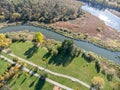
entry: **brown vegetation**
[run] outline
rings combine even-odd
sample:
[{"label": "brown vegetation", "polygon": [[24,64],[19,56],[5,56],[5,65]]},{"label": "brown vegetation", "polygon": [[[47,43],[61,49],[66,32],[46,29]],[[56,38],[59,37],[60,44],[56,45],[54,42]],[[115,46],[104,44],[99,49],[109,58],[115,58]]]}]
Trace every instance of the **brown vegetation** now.
[{"label": "brown vegetation", "polygon": [[[80,18],[78,18],[75,20],[63,22],[57,22],[53,24],[55,27],[62,28],[66,28],[70,30],[75,33],[82,33],[90,37],[86,39],[88,40],[86,41],[94,42],[94,40],[97,40],[97,42],[100,46],[104,46],[109,48],[113,48],[117,50],[118,49],[119,51],[120,47],[120,33],[113,29],[108,26],[104,25],[106,24],[98,18],[90,14],[87,14],[85,15]],[[98,28],[100,29],[98,32]],[[90,39],[92,38],[93,40]]]}]

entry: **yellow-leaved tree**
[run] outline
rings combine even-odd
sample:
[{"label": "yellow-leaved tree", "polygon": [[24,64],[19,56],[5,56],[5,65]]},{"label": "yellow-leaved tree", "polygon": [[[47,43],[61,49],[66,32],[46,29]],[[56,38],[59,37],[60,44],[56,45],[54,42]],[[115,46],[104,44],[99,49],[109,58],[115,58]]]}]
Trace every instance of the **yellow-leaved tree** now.
[{"label": "yellow-leaved tree", "polygon": [[0,35],[0,53],[4,48],[8,47],[11,42],[11,40],[5,37],[5,36],[2,32]]},{"label": "yellow-leaved tree", "polygon": [[97,90],[99,90],[103,89],[104,85],[104,79],[100,77],[93,77],[92,82],[93,87]]},{"label": "yellow-leaved tree", "polygon": [[13,13],[12,16],[13,20],[14,18],[15,20],[20,18],[21,17],[20,13]]},{"label": "yellow-leaved tree", "polygon": [[40,32],[36,32],[35,37],[35,39],[38,45],[43,43],[44,39],[44,35]]}]

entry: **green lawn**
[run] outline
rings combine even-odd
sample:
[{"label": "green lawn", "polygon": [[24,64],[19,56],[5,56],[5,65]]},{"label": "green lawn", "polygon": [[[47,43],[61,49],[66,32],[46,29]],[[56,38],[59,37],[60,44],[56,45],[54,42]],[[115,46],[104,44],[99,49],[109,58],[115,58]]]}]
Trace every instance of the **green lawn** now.
[{"label": "green lawn", "polygon": [[25,73],[23,74],[18,78],[17,77],[15,78],[10,82],[9,81],[8,87],[9,85],[12,89],[13,90],[48,90],[48,88],[51,90],[53,89],[54,85],[50,84],[51,83],[41,81],[41,80],[36,77],[32,76],[32,78],[30,75],[28,76],[27,77]]},{"label": "green lawn", "polygon": [[[53,80],[64,85],[74,89],[79,88],[83,90],[87,90],[89,89],[80,84],[72,81],[68,79],[56,76],[52,75],[53,74],[48,74],[48,78]],[[12,59],[14,58],[2,52],[2,56],[3,55],[8,58]],[[34,67],[30,65],[25,66],[31,70],[31,68],[34,72]],[[41,74],[40,75],[44,72],[38,70],[37,73]]]},{"label": "green lawn", "polygon": [[[25,72],[18,78],[16,75],[12,80],[9,81],[8,86],[12,88],[12,90],[48,90],[48,88],[51,90],[53,89],[54,85],[47,82],[43,82],[37,77],[32,76],[32,78],[29,74],[28,76]],[[8,66],[8,62],[4,62],[6,61],[0,59],[0,75],[2,75],[7,68]]]},{"label": "green lawn", "polygon": [[7,68],[8,67],[8,63],[5,61],[0,59],[0,75],[4,73],[4,72]]},{"label": "green lawn", "polygon": [[[79,57],[74,59],[71,64],[67,65],[69,66],[64,67],[61,65],[62,66],[57,66],[54,64],[49,64],[48,69],[49,69],[56,72],[72,76],[81,80],[89,84],[91,84],[91,81],[94,76],[102,76],[100,77],[104,78],[105,82],[105,85],[104,90],[111,90],[111,86],[110,86],[112,82],[108,82],[105,76],[100,73],[98,73],[96,72],[94,63],[87,63],[84,59],[79,56]],[[29,50],[32,50],[29,48],[33,47],[33,44],[29,42],[24,43],[20,42],[22,43],[15,43],[10,46],[11,50],[12,48],[13,53],[20,57],[21,57],[28,60],[29,61],[33,62],[38,65],[45,67],[46,65],[46,64],[43,60],[42,62],[42,58],[46,53],[46,52],[44,48],[39,48],[37,52],[32,55]],[[31,57],[27,58],[27,56],[23,54],[27,51],[29,51],[29,52],[31,55]],[[114,78],[113,81],[116,81],[116,78]]]}]

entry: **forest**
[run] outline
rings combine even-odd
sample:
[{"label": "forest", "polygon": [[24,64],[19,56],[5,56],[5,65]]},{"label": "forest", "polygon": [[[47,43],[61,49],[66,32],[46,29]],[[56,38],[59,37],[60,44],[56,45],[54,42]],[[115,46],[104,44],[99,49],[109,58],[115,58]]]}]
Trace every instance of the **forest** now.
[{"label": "forest", "polygon": [[76,6],[78,5],[73,6],[75,5],[68,5],[68,3],[66,2],[62,2],[62,0],[11,0],[13,1],[5,0],[0,0],[0,21],[7,21],[11,22],[18,21],[37,21],[45,23],[51,23],[59,21],[63,21],[72,20],[78,17],[83,14],[83,12],[80,8],[80,5]]}]

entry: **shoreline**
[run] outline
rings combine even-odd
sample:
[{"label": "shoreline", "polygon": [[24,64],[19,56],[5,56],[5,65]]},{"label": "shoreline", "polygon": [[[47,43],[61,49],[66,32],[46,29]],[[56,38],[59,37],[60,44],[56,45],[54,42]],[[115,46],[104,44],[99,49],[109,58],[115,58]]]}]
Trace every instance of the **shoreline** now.
[{"label": "shoreline", "polygon": [[120,17],[120,12],[116,11],[117,10],[108,9],[111,13],[119,17]]},{"label": "shoreline", "polygon": [[[74,40],[86,42],[94,45],[100,48],[102,48],[108,50],[112,52],[120,52],[120,50],[118,49],[111,48],[113,49],[109,48],[108,48],[104,46],[101,45],[103,44],[96,43],[91,41],[85,40],[82,36],[82,38],[75,37],[74,35],[79,33],[76,33],[72,32],[68,29],[64,28],[59,28],[59,29],[56,27],[52,26],[48,24],[45,24],[37,22],[28,22],[24,24],[21,23],[23,22],[15,22],[11,23],[3,22],[6,23],[2,25],[4,26],[0,27],[0,29],[9,27],[10,26],[26,25],[29,25],[34,26],[39,28],[43,28],[53,32],[61,35],[71,39],[75,39]],[[71,32],[71,34],[71,35],[64,33],[65,32],[61,30],[64,30],[68,32]],[[83,34],[84,38],[86,35],[82,33],[81,33],[79,34]],[[92,41],[92,37],[90,37],[91,39]]]},{"label": "shoreline", "polygon": [[[71,39],[73,39],[79,41],[79,40],[85,42],[89,43],[101,48],[108,50],[112,52],[120,52],[120,49],[108,48],[103,45],[102,47],[102,44],[97,43],[90,41],[84,39],[84,38],[86,35],[87,34],[79,33],[83,35],[84,36],[80,38],[76,36],[75,38],[74,34],[79,34],[77,33],[72,32],[72,35],[70,34],[65,34],[67,33],[61,30],[62,29],[68,32],[71,32],[69,29],[63,28],[59,28],[49,25],[44,25],[46,24],[42,25],[40,23],[36,22],[29,22],[31,23],[27,23],[27,25],[30,25],[42,28],[47,29],[58,34],[62,35]],[[92,40],[92,37],[89,38]],[[35,23],[36,23],[36,24],[35,25]]]}]

